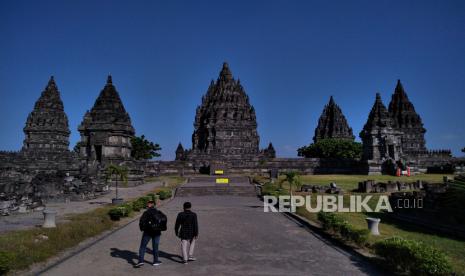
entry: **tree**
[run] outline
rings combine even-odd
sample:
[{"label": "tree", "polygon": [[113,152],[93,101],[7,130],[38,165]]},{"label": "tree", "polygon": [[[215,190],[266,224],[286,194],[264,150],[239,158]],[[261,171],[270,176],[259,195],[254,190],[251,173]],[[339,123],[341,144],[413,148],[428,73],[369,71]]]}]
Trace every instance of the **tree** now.
[{"label": "tree", "polygon": [[114,176],[116,191],[116,195],[115,199],[119,199],[118,194],[118,180],[122,181],[127,184],[128,172],[128,171],[127,167],[123,166],[113,165],[115,164],[110,164],[106,169],[106,177],[107,181],[112,179],[113,175]]},{"label": "tree", "polygon": [[139,137],[135,136],[136,137],[131,138],[131,142],[132,146],[131,156],[137,160],[141,160],[141,159],[145,160],[150,159],[161,156],[158,152],[158,151],[162,150],[161,149],[160,145],[147,140],[144,135],[143,135]]},{"label": "tree", "polygon": [[356,159],[361,158],[362,154],[362,145],[361,143],[345,139],[327,138],[311,144],[309,146],[305,146],[298,149],[298,156],[309,158],[329,158],[352,159]]},{"label": "tree", "polygon": [[297,188],[300,184],[300,180],[297,172],[291,171],[289,171],[284,174],[285,176],[285,181],[289,183],[290,200],[291,204],[291,213],[293,209],[292,202],[292,187],[294,184]]}]

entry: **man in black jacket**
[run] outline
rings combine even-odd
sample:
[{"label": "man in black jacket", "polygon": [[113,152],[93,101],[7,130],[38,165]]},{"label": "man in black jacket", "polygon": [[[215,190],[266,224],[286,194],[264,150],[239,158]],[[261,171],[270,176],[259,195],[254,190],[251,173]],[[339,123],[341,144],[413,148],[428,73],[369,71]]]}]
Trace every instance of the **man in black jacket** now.
[{"label": "man in black jacket", "polygon": [[[158,259],[158,248],[160,240],[161,232],[162,231],[166,230],[166,217],[161,211],[157,210],[154,206],[154,201],[148,201],[147,206],[147,210],[143,214],[139,222],[139,228],[143,233],[140,245],[139,252],[139,260],[135,267],[141,267],[144,263],[144,257],[148,242],[152,239],[152,248],[154,260],[153,265],[156,266],[160,265],[161,263]],[[158,222],[160,217],[165,219],[163,221],[164,226],[160,227],[152,227],[151,225]],[[165,227],[165,229],[162,228]]]},{"label": "man in black jacket", "polygon": [[183,206],[184,211],[179,213],[176,220],[175,227],[175,233],[181,240],[183,260],[184,264],[187,264],[188,261],[194,261],[196,260],[193,255],[194,253],[195,242],[198,237],[198,228],[197,215],[191,211],[191,202],[185,202]]}]

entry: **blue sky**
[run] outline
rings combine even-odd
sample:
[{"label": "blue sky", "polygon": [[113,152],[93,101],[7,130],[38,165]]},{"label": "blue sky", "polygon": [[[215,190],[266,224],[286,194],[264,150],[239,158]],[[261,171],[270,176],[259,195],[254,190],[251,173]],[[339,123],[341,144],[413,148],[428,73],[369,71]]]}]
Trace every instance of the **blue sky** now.
[{"label": "blue sky", "polygon": [[465,145],[465,1],[24,1],[0,1],[0,91],[2,99],[0,103],[0,150],[19,150],[22,144],[24,123],[50,76],[54,75],[62,97],[69,120],[72,147],[79,139],[77,128],[86,110],[91,108],[110,72],[138,134],[143,134],[162,145],[162,159],[171,160],[178,142],[190,148],[195,110],[212,79],[216,79],[223,61],[228,61],[235,77],[240,78],[256,110],[262,148],[272,140],[279,156],[296,156],[296,149],[310,142],[321,111],[332,94],[341,107],[357,137],[373,104],[376,92],[380,92],[387,105],[399,77],[424,122],[428,147],[433,149],[450,148],[457,156]]}]

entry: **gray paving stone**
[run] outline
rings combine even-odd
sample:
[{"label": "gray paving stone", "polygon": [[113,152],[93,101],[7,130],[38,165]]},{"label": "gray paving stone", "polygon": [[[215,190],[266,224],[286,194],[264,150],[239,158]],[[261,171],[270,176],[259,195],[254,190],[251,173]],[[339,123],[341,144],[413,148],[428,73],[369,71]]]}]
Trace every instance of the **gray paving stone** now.
[{"label": "gray paving stone", "polygon": [[[264,213],[262,203],[258,199],[249,197],[203,196],[204,197],[176,198],[161,208],[169,217],[168,230],[162,234],[160,248],[160,260],[164,263],[158,267],[153,267],[149,263],[138,269],[131,267],[137,260],[137,253],[141,235],[137,222],[133,223],[48,271],[43,275],[209,275],[352,275],[379,275],[378,271],[365,261],[342,250],[321,239],[285,216],[277,213]],[[181,209],[182,203],[187,200],[192,202],[194,211],[198,213],[200,233],[196,251],[197,261],[184,265],[180,263],[180,242],[174,235],[173,226],[176,215]],[[146,254],[146,261],[152,262],[151,254]]]}]

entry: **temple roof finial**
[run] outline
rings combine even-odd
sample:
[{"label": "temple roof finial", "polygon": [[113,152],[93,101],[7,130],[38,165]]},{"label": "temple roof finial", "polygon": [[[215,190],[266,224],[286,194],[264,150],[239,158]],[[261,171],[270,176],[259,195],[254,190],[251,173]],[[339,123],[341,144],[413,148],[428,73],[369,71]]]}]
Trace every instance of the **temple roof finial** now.
[{"label": "temple roof finial", "polygon": [[397,81],[397,82],[396,86],[395,91],[394,93],[398,93],[405,94],[405,91],[401,82],[399,78]]},{"label": "temple roof finial", "polygon": [[329,105],[334,105],[335,104],[333,96],[332,95],[330,96]]},{"label": "temple roof finial", "polygon": [[107,84],[112,84],[112,77],[110,73],[107,78]]},{"label": "temple roof finial", "polygon": [[232,74],[229,68],[229,66],[227,62],[224,62],[223,65],[222,69],[220,73],[220,79],[223,80],[231,80],[232,78]]},{"label": "temple roof finial", "polygon": [[46,87],[46,90],[56,90],[58,89],[55,82],[54,77],[55,76],[51,75]]}]

